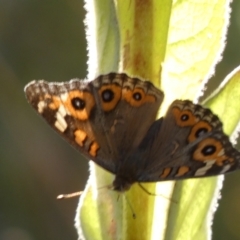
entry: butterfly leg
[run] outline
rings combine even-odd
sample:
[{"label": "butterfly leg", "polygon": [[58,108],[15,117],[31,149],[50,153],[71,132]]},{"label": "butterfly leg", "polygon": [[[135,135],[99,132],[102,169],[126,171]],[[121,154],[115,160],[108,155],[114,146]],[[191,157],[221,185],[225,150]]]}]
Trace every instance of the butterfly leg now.
[{"label": "butterfly leg", "polygon": [[138,184],[143,191],[152,196],[160,196],[172,202],[177,204],[177,201],[167,197],[161,194],[156,194],[149,191],[139,182],[138,183]]}]

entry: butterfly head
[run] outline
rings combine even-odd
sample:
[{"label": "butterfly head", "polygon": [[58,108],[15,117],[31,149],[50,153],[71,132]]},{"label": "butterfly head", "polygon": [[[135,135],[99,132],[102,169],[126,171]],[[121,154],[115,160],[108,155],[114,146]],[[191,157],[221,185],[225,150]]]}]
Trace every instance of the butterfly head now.
[{"label": "butterfly head", "polygon": [[113,190],[120,192],[124,192],[130,189],[130,188],[135,181],[133,179],[124,177],[120,175],[116,175],[116,177],[114,181],[113,182]]}]

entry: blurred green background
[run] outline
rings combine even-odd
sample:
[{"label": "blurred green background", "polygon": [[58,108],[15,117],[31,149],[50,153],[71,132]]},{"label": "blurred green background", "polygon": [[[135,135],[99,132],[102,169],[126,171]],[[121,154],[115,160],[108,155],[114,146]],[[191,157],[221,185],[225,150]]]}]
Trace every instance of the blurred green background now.
[{"label": "blurred green background", "polygon": [[[41,118],[37,116],[26,100],[23,91],[25,84],[34,79],[45,79],[49,81],[65,81],[75,77],[86,78],[86,44],[83,20],[85,15],[82,0],[55,0],[51,1],[43,0],[0,0],[0,117],[0,240],[65,240],[77,239],[77,235],[73,225],[78,198],[62,201],[56,201],[56,195],[63,193],[68,193],[83,189],[88,177],[88,163],[50,128]],[[213,240],[225,239],[232,240],[240,240],[240,171],[226,176],[221,198],[213,223]],[[217,67],[215,76],[211,80],[213,85],[218,83],[232,70],[240,63],[240,1],[233,1],[232,6],[233,10],[226,48],[223,56],[223,60]]]}]

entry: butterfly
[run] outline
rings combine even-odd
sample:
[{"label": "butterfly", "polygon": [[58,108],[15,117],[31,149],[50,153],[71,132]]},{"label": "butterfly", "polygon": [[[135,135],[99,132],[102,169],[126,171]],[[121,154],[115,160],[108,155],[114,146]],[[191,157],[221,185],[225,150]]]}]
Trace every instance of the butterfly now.
[{"label": "butterfly", "polygon": [[224,134],[219,118],[209,110],[188,100],[175,100],[169,107],[165,116],[156,120],[157,113],[165,95],[150,82],[130,77],[124,73],[110,73],[98,77],[92,81],[74,79],[68,82],[58,83],[49,83],[43,80],[30,82],[24,89],[28,101],[43,118],[63,137],[74,147],[88,159],[92,160],[106,170],[114,174],[113,189],[117,191],[123,192],[129,189],[133,183],[164,181],[213,176],[226,173],[238,169],[240,161],[240,153],[230,143],[228,136]]}]

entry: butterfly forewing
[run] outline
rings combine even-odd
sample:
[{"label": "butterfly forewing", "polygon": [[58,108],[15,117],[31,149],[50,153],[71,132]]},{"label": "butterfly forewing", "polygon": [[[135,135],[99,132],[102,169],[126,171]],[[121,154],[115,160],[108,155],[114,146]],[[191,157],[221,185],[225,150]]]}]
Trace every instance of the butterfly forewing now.
[{"label": "butterfly forewing", "polygon": [[144,137],[150,126],[154,122],[158,110],[163,98],[163,93],[157,89],[149,82],[144,82],[136,78],[131,78],[124,74],[118,74],[112,73],[107,75],[103,75],[92,81],[83,81],[76,79],[69,82],[61,83],[48,83],[44,81],[33,81],[26,86],[25,91],[28,100],[38,113],[42,115],[46,121],[68,141],[89,159],[93,160],[102,167],[111,172],[116,173],[119,162],[137,148]]},{"label": "butterfly forewing", "polygon": [[[83,154],[88,158],[94,158],[95,153],[97,150],[97,146],[94,141],[94,134],[90,122],[90,110],[94,104],[94,98],[91,98],[90,90],[91,91],[90,85],[83,81],[77,79],[69,82],[61,83],[50,83],[43,81],[33,81],[26,86],[25,91],[27,98],[30,103],[43,118],[59,133],[73,146],[77,148]],[[84,99],[88,99],[87,103]]]}]

